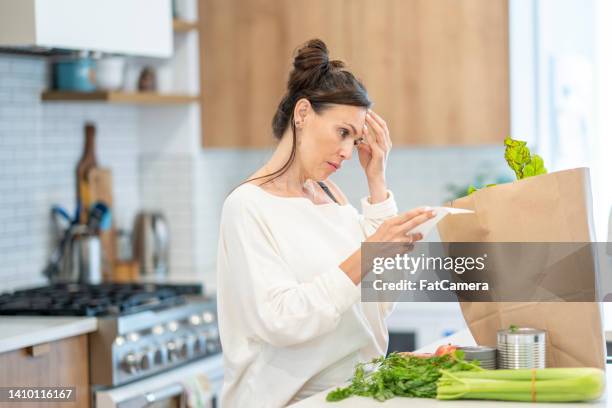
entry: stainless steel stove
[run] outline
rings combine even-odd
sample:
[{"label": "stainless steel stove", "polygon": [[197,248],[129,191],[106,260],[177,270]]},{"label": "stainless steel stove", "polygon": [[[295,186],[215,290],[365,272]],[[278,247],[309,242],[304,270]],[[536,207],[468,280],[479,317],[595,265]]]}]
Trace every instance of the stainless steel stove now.
[{"label": "stainless steel stove", "polygon": [[114,386],[130,382],[183,364],[190,361],[220,353],[221,350],[217,325],[215,303],[207,300],[196,301],[192,300],[182,305],[160,310],[147,311],[116,317],[103,317],[98,319],[98,331],[90,335],[90,350],[91,382],[95,385]]},{"label": "stainless steel stove", "polygon": [[[214,401],[222,382],[222,367],[221,348],[217,324],[216,300],[202,296],[202,285],[132,284],[107,284],[97,285],[75,284],[60,284],[20,291],[0,296],[0,315],[60,315],[95,316],[98,320],[98,331],[89,334],[90,381],[92,385],[94,404],[99,407],[132,407],[145,406],[154,400],[165,399],[183,401],[185,392],[181,375],[192,376],[207,374],[212,385],[210,398]],[[173,404],[168,406],[181,406],[184,401]]]}]

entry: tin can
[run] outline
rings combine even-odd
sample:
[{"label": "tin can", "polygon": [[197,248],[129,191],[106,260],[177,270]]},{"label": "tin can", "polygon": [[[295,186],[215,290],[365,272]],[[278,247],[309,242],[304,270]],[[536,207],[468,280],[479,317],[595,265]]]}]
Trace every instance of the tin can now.
[{"label": "tin can", "polygon": [[501,369],[546,368],[546,334],[544,330],[533,328],[514,328],[512,329],[499,330],[497,333],[497,367]]},{"label": "tin can", "polygon": [[496,355],[496,349],[492,347],[484,346],[461,346],[457,349],[464,351],[464,360],[469,361],[478,360],[480,364],[480,367],[487,369],[496,369],[497,364],[496,363],[497,358]]}]

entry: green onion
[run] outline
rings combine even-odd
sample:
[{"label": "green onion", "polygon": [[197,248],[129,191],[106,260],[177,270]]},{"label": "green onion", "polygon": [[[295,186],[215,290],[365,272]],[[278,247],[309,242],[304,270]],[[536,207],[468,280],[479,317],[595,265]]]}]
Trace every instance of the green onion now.
[{"label": "green onion", "polygon": [[605,387],[605,375],[602,370],[595,368],[547,368],[543,369],[486,370],[482,371],[462,371],[452,372],[448,370],[441,370],[442,375],[437,384],[437,398],[445,400],[460,399],[476,399],[512,401],[563,402],[585,401],[597,399],[602,395]]}]

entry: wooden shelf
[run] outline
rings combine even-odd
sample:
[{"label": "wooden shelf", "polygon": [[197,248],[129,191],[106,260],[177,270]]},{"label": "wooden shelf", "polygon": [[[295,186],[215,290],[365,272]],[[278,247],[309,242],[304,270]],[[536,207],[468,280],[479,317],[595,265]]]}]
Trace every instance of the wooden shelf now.
[{"label": "wooden shelf", "polygon": [[192,30],[197,30],[198,28],[198,21],[191,21],[178,19],[174,19],[173,22],[173,30],[176,32],[188,32]]},{"label": "wooden shelf", "polygon": [[186,104],[200,101],[198,95],[170,94],[162,94],[151,92],[132,92],[110,91],[80,92],[52,91],[44,91],[42,94],[42,101],[69,101],[92,102],[100,102],[126,104],[165,105],[170,104]]}]

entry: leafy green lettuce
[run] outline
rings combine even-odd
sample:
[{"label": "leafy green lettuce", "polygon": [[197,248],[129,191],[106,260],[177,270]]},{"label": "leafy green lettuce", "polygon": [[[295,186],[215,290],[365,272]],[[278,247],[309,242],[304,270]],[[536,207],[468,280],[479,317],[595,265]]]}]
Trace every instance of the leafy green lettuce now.
[{"label": "leafy green lettuce", "polygon": [[[505,150],[504,156],[509,166],[514,172],[518,180],[547,173],[547,170],[544,165],[543,159],[538,154],[532,154],[524,141],[516,140],[508,137],[504,140]],[[468,195],[479,190],[472,185],[470,185],[468,189]],[[496,184],[490,184],[485,187],[493,186]]]},{"label": "leafy green lettuce", "polygon": [[543,159],[539,156],[535,154],[531,155],[529,148],[526,146],[526,142],[513,139],[509,137],[505,139],[504,143],[506,147],[505,152],[505,158],[508,164],[516,174],[518,180],[525,178],[548,173],[544,166]]}]

